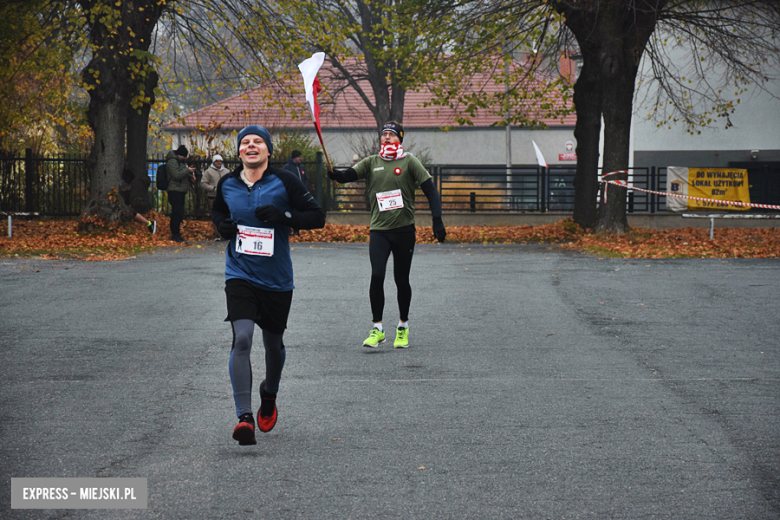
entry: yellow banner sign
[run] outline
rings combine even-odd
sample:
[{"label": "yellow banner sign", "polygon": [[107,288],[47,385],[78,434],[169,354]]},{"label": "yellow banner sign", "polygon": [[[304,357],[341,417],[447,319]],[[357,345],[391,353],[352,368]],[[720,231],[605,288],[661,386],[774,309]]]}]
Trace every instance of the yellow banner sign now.
[{"label": "yellow banner sign", "polygon": [[731,204],[724,201],[731,201],[749,203],[750,201],[747,169],[721,168],[697,168],[675,167],[670,166],[667,170],[668,174],[667,183],[668,193],[709,200],[698,200],[667,197],[667,206],[670,211],[699,210],[720,210],[747,211],[748,207]]}]

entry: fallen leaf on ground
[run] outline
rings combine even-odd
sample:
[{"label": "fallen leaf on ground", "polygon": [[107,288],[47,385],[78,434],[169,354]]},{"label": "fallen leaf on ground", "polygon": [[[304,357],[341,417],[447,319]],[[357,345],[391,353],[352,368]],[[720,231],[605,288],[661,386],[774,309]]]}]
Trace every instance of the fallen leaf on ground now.
[{"label": "fallen leaf on ground", "polygon": [[[634,229],[629,233],[617,235],[593,234],[584,231],[569,218],[553,224],[538,226],[447,226],[447,244],[553,244],[565,249],[594,253],[600,257],[661,259],[667,258],[780,258],[780,228],[717,229],[713,240],[709,240],[709,230],[688,228],[669,230]],[[196,244],[183,245],[169,240],[169,218],[162,214],[153,212],[145,217],[157,221],[158,231],[153,237],[141,223],[114,224],[93,232],[79,231],[77,219],[14,220],[12,237],[0,237],[0,256],[37,257],[47,259],[77,258],[87,261],[101,261],[122,260],[157,247],[174,247],[178,250],[189,247],[202,247]],[[301,231],[300,235],[290,237],[290,243],[344,242],[349,243],[368,243],[369,226],[327,224],[323,229]],[[181,232],[188,242],[212,242],[215,235],[210,221],[183,221]],[[417,244],[437,244],[431,227],[421,226],[416,229]]]}]

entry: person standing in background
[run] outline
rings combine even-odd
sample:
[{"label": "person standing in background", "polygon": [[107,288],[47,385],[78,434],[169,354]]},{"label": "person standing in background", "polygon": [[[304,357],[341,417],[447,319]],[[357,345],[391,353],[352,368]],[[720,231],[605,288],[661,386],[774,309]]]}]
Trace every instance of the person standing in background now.
[{"label": "person standing in background", "polygon": [[302,153],[298,150],[293,150],[287,164],[282,168],[292,173],[298,177],[306,188],[309,189],[308,180],[304,169]]},{"label": "person standing in background", "polygon": [[[127,161],[125,164],[122,175],[122,182],[118,191],[122,197],[126,205],[130,208],[134,215],[134,220],[143,224],[152,235],[156,235],[157,226],[156,221],[148,221],[140,212],[140,207],[131,199],[132,183],[135,178],[135,176]],[[147,175],[145,184],[146,190],[151,185]]]},{"label": "person standing in background", "polygon": [[169,182],[167,190],[168,197],[168,201],[171,206],[171,218],[170,222],[171,240],[177,242],[185,242],[180,232],[180,228],[184,215],[185,203],[186,195],[190,188],[196,181],[194,166],[188,166],[186,162],[188,151],[184,145],[180,145],[176,150],[170,150],[166,157],[166,170],[169,178]]},{"label": "person standing in background", "polygon": [[[204,171],[202,178],[200,182],[201,187],[206,193],[208,201],[209,209],[211,211],[217,191],[217,186],[221,178],[230,171],[223,165],[223,158],[218,154],[214,154],[210,167]],[[216,226],[212,223],[215,235],[215,241],[220,241],[222,239]]]},{"label": "person standing in background", "polygon": [[[306,189],[309,189],[307,176],[304,170],[302,153],[298,150],[292,150],[290,159],[283,169],[292,173],[300,179]],[[292,234],[294,236],[299,236],[301,231],[293,229]]]}]

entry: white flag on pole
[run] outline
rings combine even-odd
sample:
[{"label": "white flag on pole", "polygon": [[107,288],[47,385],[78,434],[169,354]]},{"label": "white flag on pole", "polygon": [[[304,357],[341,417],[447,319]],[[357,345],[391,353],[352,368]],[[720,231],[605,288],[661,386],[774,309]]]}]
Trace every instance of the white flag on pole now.
[{"label": "white flag on pole", "polygon": [[546,168],[548,168],[548,166],[543,156],[541,151],[535,142],[535,141],[532,140],[532,142],[535,152],[537,160],[539,166]]},{"label": "white flag on pole", "polygon": [[[325,57],[325,52],[319,52],[314,54],[309,58],[300,63],[298,67],[303,77],[305,90],[305,97],[311,113],[313,122],[319,129],[319,107],[316,102],[316,97],[319,85],[317,74],[323,64]],[[315,79],[317,83],[315,88]]]}]

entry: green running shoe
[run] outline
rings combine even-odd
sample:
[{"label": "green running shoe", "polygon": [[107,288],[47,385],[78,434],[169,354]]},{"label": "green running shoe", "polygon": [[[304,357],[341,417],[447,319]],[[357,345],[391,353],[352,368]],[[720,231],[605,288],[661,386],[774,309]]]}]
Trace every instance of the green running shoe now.
[{"label": "green running shoe", "polygon": [[379,344],[385,342],[385,332],[380,330],[374,327],[370,332],[369,337],[364,340],[363,346],[373,348],[377,348]]},{"label": "green running shoe", "polygon": [[396,337],[394,343],[394,348],[408,348],[409,344],[408,337],[409,330],[408,326],[403,328],[397,328]]}]

